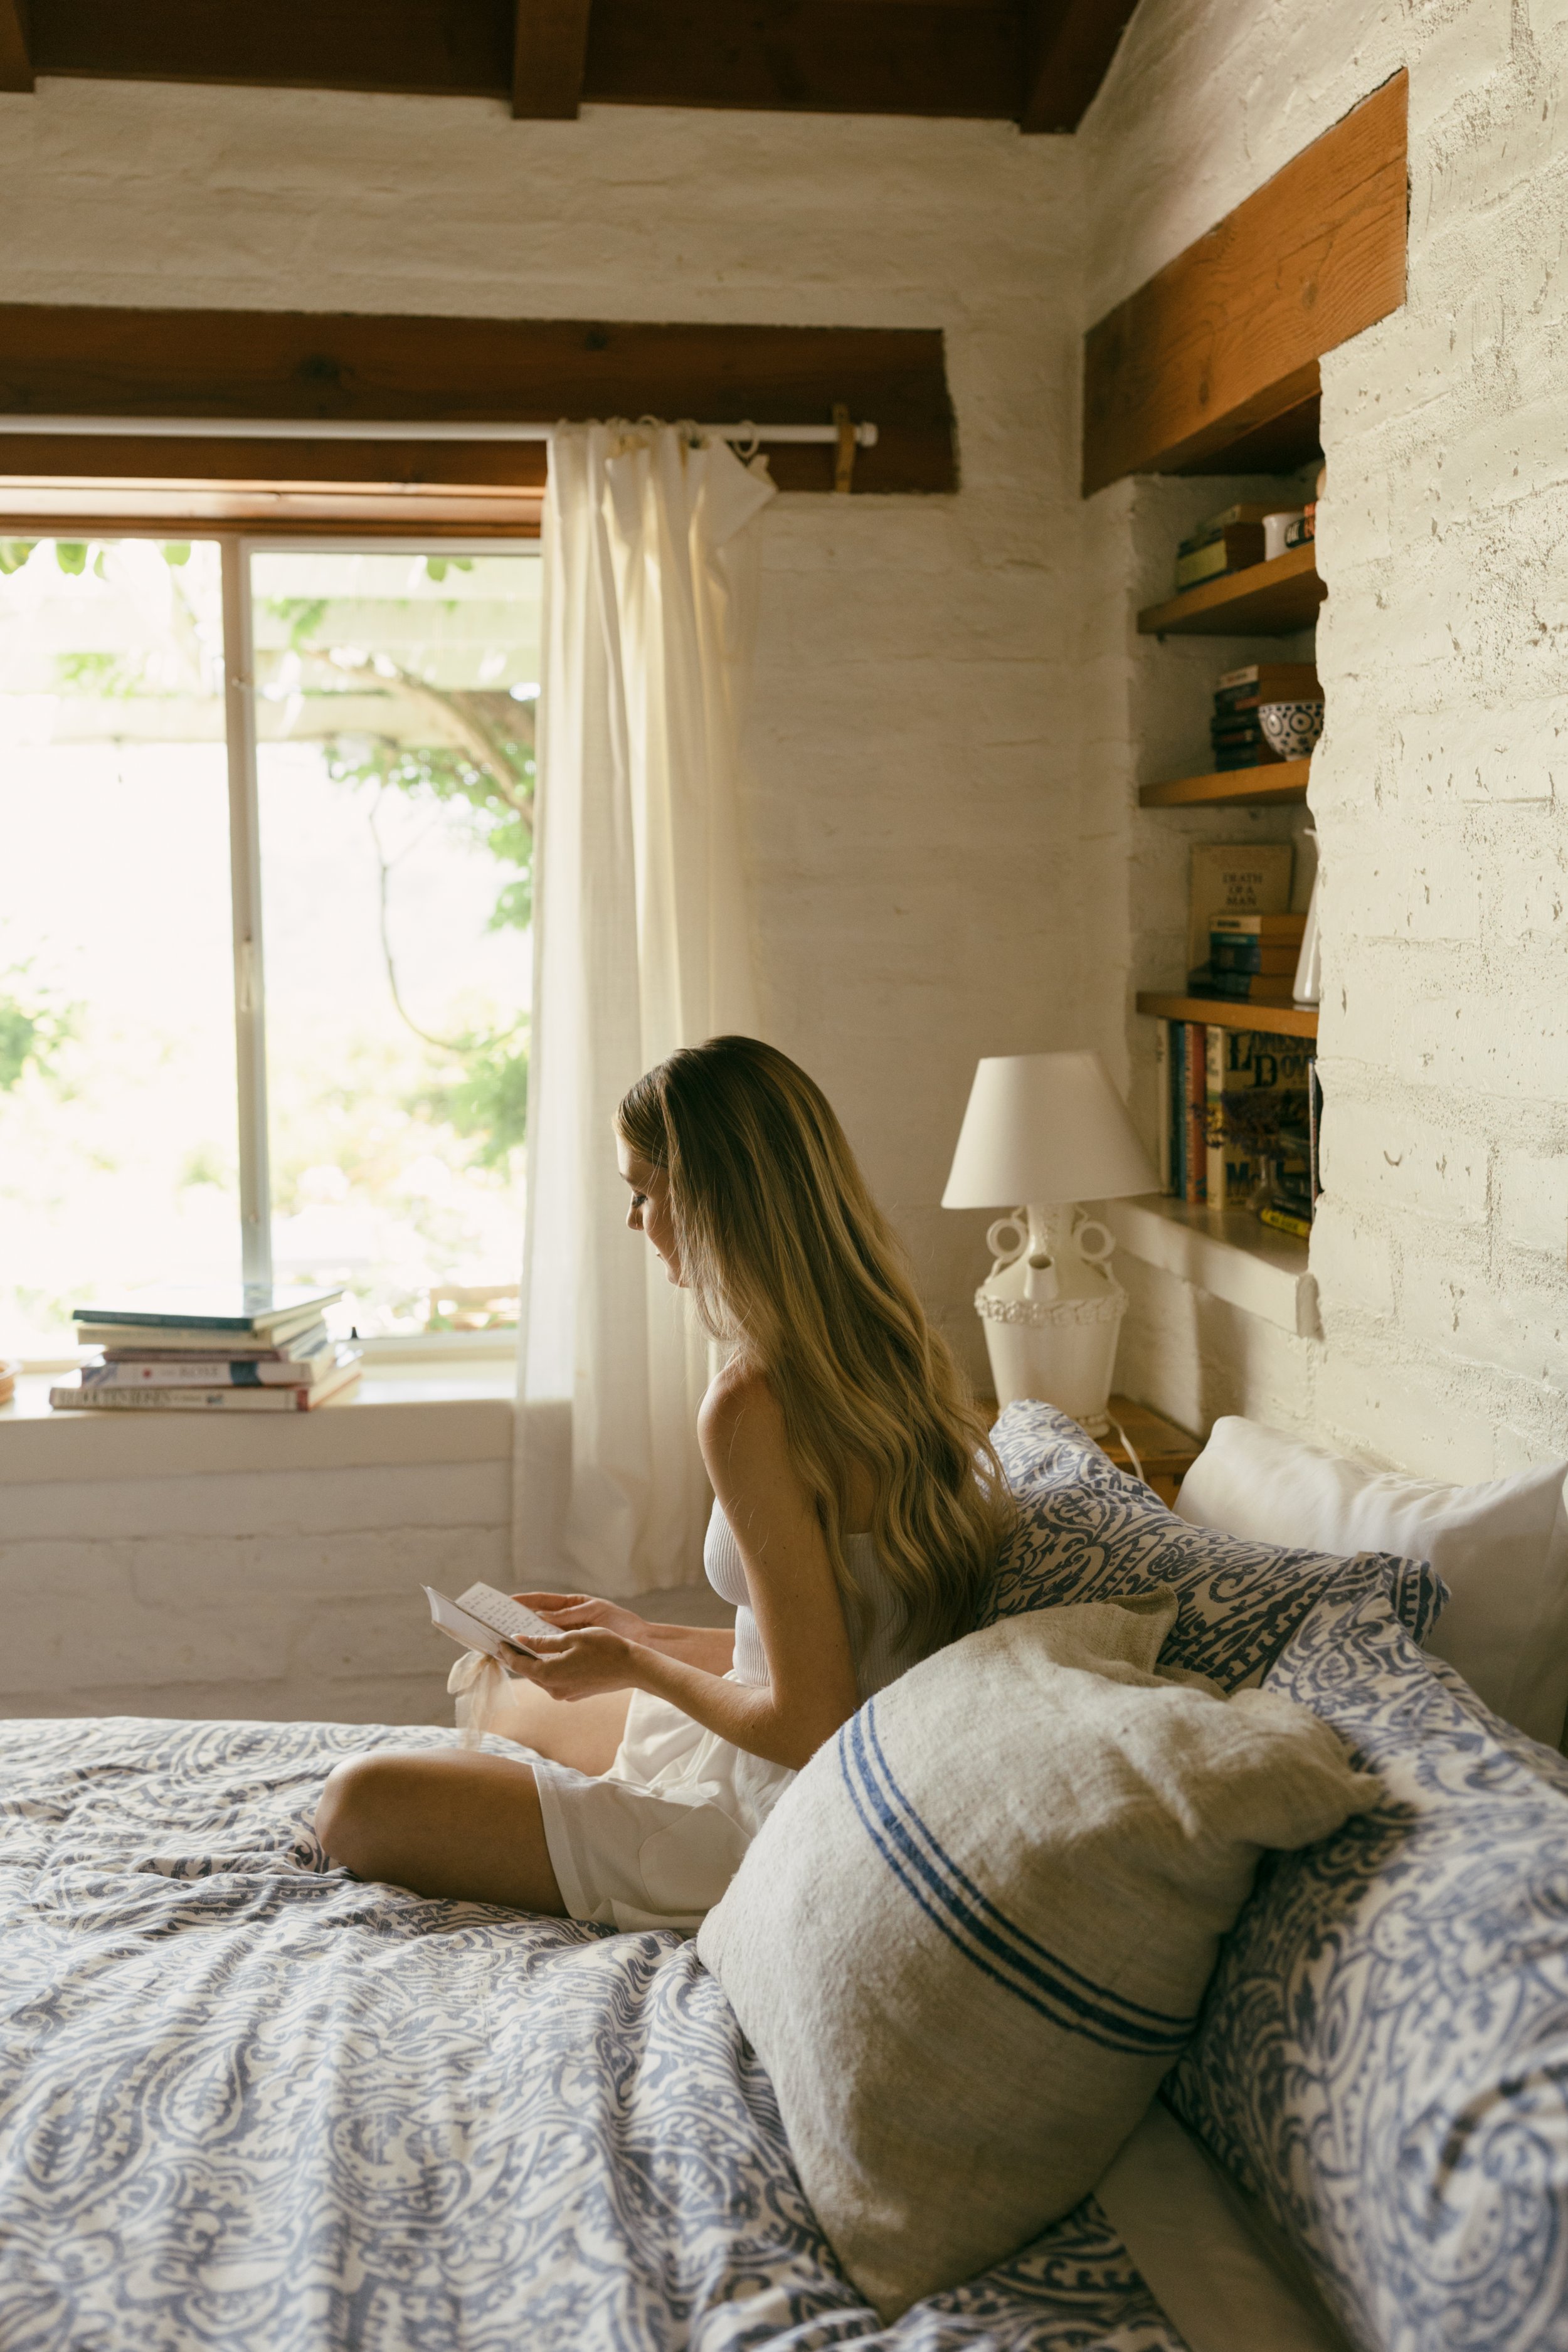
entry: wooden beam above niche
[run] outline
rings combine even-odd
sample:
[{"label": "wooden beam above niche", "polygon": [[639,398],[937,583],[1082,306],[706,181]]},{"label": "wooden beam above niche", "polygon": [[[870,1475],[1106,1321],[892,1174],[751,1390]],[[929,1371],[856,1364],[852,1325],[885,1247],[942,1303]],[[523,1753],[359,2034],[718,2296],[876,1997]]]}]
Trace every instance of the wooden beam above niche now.
[{"label": "wooden beam above niche", "polygon": [[[958,485],[955,437],[941,330],[530,320],[278,311],[148,310],[94,306],[0,305],[0,416],[408,423],[407,440],[129,437],[0,433],[0,476],[331,481],[538,488],[545,478],[542,443],[442,441],[442,423],[552,423],[565,418],[655,415],[711,423],[830,424],[836,404],[879,429],[877,444],[857,453],[854,492],[952,492]],[[767,454],[781,489],[831,491],[836,452],[829,446],[773,445]]]},{"label": "wooden beam above niche", "polygon": [[1407,76],[1403,69],[1089,331],[1085,341],[1083,495],[1134,472],[1237,471],[1301,463],[1303,433],[1315,419],[1321,356],[1398,308],[1405,297]]}]

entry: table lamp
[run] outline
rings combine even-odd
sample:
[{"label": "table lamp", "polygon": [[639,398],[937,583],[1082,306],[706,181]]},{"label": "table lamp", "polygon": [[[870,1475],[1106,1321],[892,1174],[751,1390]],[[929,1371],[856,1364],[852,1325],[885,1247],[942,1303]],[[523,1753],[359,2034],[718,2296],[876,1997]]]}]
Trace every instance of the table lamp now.
[{"label": "table lamp", "polygon": [[1098,1053],[1079,1051],[984,1058],[979,1062],[942,1204],[948,1209],[1013,1206],[989,1227],[986,1241],[995,1261],[974,1297],[983,1323],[999,1405],[1026,1397],[1049,1402],[1096,1436],[1110,1426],[1106,1408],[1127,1294],[1108,1271],[1115,1240],[1103,1224],[1086,1216],[1079,1202],[1153,1192],[1159,1181]]}]

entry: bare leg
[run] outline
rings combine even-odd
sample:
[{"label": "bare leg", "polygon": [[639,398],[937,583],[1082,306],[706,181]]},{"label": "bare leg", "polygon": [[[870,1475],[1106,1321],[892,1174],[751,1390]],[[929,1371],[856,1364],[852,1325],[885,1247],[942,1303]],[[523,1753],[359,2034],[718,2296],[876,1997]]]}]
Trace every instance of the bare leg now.
[{"label": "bare leg", "polygon": [[607,1771],[622,1738],[632,1694],[629,1690],[612,1691],[569,1702],[555,1698],[521,1676],[510,1680],[488,1728],[558,1762],[595,1776]]},{"label": "bare leg", "polygon": [[395,1884],[422,1895],[481,1901],[562,1917],[566,1912],[545,1843],[541,1806],[532,1769],[524,1761],[479,1752],[440,1751],[434,1753],[371,1753],[339,1763],[327,1780],[316,1813],[316,1831],[331,1858],[362,1878]]}]

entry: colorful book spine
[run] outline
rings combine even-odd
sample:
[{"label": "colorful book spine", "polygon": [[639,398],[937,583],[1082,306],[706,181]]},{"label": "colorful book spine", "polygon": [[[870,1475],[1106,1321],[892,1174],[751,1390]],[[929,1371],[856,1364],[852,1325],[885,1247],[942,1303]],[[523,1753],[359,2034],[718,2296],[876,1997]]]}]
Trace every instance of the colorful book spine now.
[{"label": "colorful book spine", "polygon": [[1224,1095],[1225,1091],[1226,1031],[1212,1024],[1205,1028],[1205,1160],[1206,1204],[1212,1209],[1224,1209],[1227,1204],[1226,1141]]},{"label": "colorful book spine", "polygon": [[1309,1239],[1311,1230],[1310,1221],[1275,1206],[1267,1206],[1258,1212],[1259,1222],[1271,1228],[1301,1239]]},{"label": "colorful book spine", "polygon": [[1206,1200],[1206,1062],[1205,1024],[1186,1024],[1184,1123],[1185,1155],[1184,1199],[1190,1204],[1200,1205]]},{"label": "colorful book spine", "polygon": [[1161,1020],[1155,1024],[1156,1090],[1158,1132],[1158,1168],[1163,1193],[1169,1195],[1173,1190],[1173,1129],[1170,1067],[1170,1024]]},{"label": "colorful book spine", "polygon": [[186,1361],[177,1360],[114,1361],[86,1368],[81,1374],[81,1387],[97,1391],[150,1387],[232,1388],[309,1388],[335,1369],[333,1354],[330,1351],[301,1362],[255,1360]]},{"label": "colorful book spine", "polygon": [[1177,1201],[1184,1201],[1186,1194],[1185,1103],[1185,1024],[1179,1023],[1167,1023],[1169,1111],[1172,1149],[1169,1191]]}]

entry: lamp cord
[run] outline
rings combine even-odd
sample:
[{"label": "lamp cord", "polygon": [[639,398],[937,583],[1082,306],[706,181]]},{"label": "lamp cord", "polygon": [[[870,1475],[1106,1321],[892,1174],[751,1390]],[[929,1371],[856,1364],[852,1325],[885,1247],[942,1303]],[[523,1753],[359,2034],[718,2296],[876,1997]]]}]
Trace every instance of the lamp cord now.
[{"label": "lamp cord", "polygon": [[1140,1458],[1135,1448],[1120,1422],[1108,1412],[1107,1418],[1117,1434],[1132,1465],[1133,1472],[1141,1483],[1149,1484],[1144,1475]]}]

